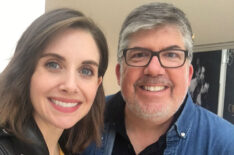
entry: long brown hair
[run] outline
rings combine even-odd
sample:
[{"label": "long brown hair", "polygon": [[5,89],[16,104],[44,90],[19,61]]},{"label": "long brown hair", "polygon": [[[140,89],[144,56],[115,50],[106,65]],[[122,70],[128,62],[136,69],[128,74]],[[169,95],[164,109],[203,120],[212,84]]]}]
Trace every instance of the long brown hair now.
[{"label": "long brown hair", "polygon": [[[72,9],[62,8],[44,14],[34,21],[23,34],[18,42],[15,52],[11,60],[0,76],[0,126],[4,128],[19,138],[23,138],[23,129],[24,123],[28,122],[32,116],[33,109],[30,98],[30,81],[40,56],[46,46],[53,36],[63,30],[70,28],[76,28],[84,30],[90,33],[93,37],[99,49],[100,56],[100,60],[98,72],[98,77],[103,76],[107,68],[108,62],[108,49],[106,40],[104,35],[92,20],[86,17],[80,12]],[[74,126],[72,128],[65,130],[60,140],[64,148],[69,152],[80,152],[93,140],[100,144],[100,139],[101,129],[103,126],[103,111],[105,100],[103,86],[104,85],[100,84],[93,104],[89,113]]]}]

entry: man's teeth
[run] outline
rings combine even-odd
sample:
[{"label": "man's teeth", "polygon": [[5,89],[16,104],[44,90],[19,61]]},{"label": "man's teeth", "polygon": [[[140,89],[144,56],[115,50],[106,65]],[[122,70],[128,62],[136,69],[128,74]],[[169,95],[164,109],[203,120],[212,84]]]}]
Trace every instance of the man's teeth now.
[{"label": "man's teeth", "polygon": [[160,91],[166,88],[164,87],[166,86],[144,86],[143,88],[148,91]]},{"label": "man's teeth", "polygon": [[52,99],[52,102],[59,106],[66,107],[73,107],[77,105],[79,103],[75,103],[63,102],[56,100]]}]

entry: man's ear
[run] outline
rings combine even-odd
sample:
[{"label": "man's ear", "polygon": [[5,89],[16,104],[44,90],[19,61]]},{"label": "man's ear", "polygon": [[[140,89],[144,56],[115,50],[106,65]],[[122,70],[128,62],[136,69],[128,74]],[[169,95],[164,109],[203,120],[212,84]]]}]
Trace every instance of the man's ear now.
[{"label": "man's ear", "polygon": [[116,72],[116,74],[118,85],[120,85],[120,66],[119,62],[116,66],[115,70]]},{"label": "man's ear", "polygon": [[194,70],[192,64],[190,64],[189,69],[189,76],[188,74],[189,78],[189,84],[190,86],[191,78],[192,80]]}]

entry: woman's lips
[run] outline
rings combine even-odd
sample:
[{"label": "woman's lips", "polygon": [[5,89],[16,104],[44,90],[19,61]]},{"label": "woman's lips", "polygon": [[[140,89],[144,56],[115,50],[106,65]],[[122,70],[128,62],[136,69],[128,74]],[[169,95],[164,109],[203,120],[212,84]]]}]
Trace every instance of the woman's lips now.
[{"label": "woman's lips", "polygon": [[51,99],[51,103],[52,102],[57,105],[63,107],[74,107],[79,103],[75,102],[64,102],[59,100]]},{"label": "woman's lips", "polygon": [[56,98],[49,98],[50,102],[55,109],[61,112],[66,113],[70,113],[75,111],[79,108],[82,103],[81,101],[72,99]]}]

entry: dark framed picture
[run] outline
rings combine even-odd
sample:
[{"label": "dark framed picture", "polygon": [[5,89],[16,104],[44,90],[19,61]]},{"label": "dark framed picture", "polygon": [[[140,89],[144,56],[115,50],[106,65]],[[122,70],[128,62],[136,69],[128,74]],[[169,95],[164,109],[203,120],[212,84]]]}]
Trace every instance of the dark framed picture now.
[{"label": "dark framed picture", "polygon": [[222,50],[218,50],[216,51],[212,51],[198,52],[194,53],[192,63],[194,68],[194,72],[190,87],[189,86],[189,91],[192,97],[194,102],[211,111],[216,114],[217,114],[219,97],[219,89],[220,71],[222,54]]},{"label": "dark framed picture", "polygon": [[234,49],[230,50],[228,50],[228,59],[227,63],[226,78],[225,96],[224,102],[223,117],[224,118],[234,124],[234,80]]}]

